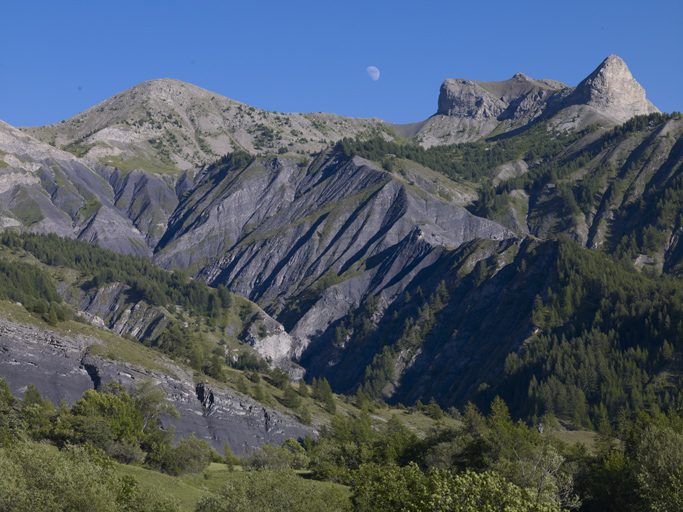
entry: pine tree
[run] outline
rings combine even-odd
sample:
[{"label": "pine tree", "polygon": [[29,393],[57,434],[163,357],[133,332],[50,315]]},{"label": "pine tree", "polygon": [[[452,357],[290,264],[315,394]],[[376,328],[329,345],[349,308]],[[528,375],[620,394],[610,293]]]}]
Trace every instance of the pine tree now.
[{"label": "pine tree", "polygon": [[321,400],[320,386],[319,381],[314,377],[312,380],[311,388],[312,390],[312,397],[317,400]]},{"label": "pine tree", "polygon": [[443,412],[442,410],[436,401],[434,397],[432,397],[429,403],[425,408],[425,414],[431,418],[435,420],[441,420],[443,417]]},{"label": "pine tree", "polygon": [[6,380],[0,377],[0,402],[10,406],[14,404],[15,400],[11,392],[9,385]]},{"label": "pine tree", "polygon": [[58,318],[54,308],[50,308],[49,312],[45,315],[43,315],[44,320],[49,324],[49,325],[54,326],[58,323]]},{"label": "pine tree", "polygon": [[237,380],[236,387],[238,391],[244,394],[247,394],[248,392],[247,384],[245,380],[243,375],[240,375]]},{"label": "pine tree", "polygon": [[331,388],[326,378],[323,378],[323,380],[319,381],[321,400],[324,404],[324,409],[332,415],[336,414],[336,406]]},{"label": "pine tree", "polygon": [[305,405],[303,405],[300,410],[299,417],[300,421],[305,425],[309,425],[312,423],[312,419],[310,413],[308,409]]},{"label": "pine tree", "polygon": [[287,385],[284,392],[282,404],[291,409],[297,409],[301,404],[301,400],[299,396],[296,392],[291,385]]},{"label": "pine tree", "polygon": [[265,401],[265,397],[263,389],[260,385],[256,385],[255,387],[254,385],[252,396],[255,400],[259,402],[263,402]]},{"label": "pine tree", "polygon": [[306,398],[310,396],[309,388],[308,387],[305,381],[302,379],[299,383],[299,395],[304,398]]}]

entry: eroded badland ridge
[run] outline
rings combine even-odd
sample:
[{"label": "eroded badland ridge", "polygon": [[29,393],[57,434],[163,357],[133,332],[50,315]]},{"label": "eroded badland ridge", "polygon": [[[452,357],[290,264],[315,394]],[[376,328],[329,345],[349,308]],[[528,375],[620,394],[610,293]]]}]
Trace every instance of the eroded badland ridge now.
[{"label": "eroded badland ridge", "polygon": [[[630,264],[677,276],[683,254],[676,214],[662,213],[664,201],[675,201],[683,157],[683,122],[679,115],[660,115],[621,59],[612,55],[576,87],[520,74],[499,83],[447,78],[441,86],[436,114],[420,123],[398,126],[375,119],[351,119],[329,114],[288,114],[262,111],[177,80],[165,79],[142,83],[56,125],[17,129],[0,122],[0,221],[5,228],[81,239],[121,253],[142,255],[167,269],[180,268],[213,286],[222,285],[257,304],[266,329],[252,330],[242,339],[276,364],[301,363],[309,377],[326,377],[339,393],[361,388],[373,397],[409,403],[434,397],[444,406],[529,390],[529,375],[509,371],[511,353],[520,359],[541,334],[558,334],[564,320],[540,321],[539,300],[549,308],[566,277],[556,261],[570,243],[625,258]],[[121,334],[134,334],[121,316],[122,293],[107,293],[96,300],[70,300]],[[136,330],[135,337],[158,337],[154,327]],[[158,321],[157,313],[139,317],[138,327]],[[4,334],[14,351],[21,339]],[[82,358],[73,358],[73,368],[83,368]]]}]

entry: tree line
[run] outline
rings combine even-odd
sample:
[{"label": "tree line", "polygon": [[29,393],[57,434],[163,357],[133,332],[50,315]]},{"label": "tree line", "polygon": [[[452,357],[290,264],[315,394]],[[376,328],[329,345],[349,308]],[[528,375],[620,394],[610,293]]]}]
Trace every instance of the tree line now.
[{"label": "tree line", "polygon": [[209,317],[218,315],[220,311],[232,307],[232,296],[223,285],[214,290],[202,282],[191,279],[185,271],[175,269],[171,272],[162,269],[143,257],[120,254],[82,241],[59,237],[54,234],[36,234],[5,231],[0,236],[0,243],[11,249],[21,249],[31,254],[46,265],[70,268],[93,276],[85,288],[98,288],[113,282],[121,282],[131,287],[141,299],[152,305],[165,307],[179,305],[189,312]]}]

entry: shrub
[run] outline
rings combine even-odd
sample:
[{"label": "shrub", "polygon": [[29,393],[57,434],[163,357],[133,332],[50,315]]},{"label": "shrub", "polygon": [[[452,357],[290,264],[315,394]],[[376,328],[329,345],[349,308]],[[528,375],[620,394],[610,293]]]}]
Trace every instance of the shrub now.
[{"label": "shrub", "polygon": [[197,504],[196,512],[270,512],[276,510],[282,512],[315,512],[346,511],[350,510],[350,503],[342,494],[340,490],[321,485],[301,478],[291,472],[280,472],[260,471],[246,474],[239,482],[230,482],[221,491],[205,495]]}]

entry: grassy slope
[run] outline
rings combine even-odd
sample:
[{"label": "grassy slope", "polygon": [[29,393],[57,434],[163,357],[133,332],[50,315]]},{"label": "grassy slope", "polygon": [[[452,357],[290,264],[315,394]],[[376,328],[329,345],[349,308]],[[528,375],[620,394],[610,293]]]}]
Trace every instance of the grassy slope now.
[{"label": "grassy slope", "polygon": [[[224,464],[212,463],[203,473],[183,475],[179,477],[174,477],[154,471],[148,470],[140,467],[117,464],[116,469],[119,476],[129,475],[135,477],[142,486],[148,488],[157,488],[164,494],[175,498],[180,501],[182,509],[189,512],[194,510],[198,499],[207,492],[220,490],[227,482],[242,479],[245,474],[238,465],[234,471],[230,472]],[[328,482],[311,481],[317,485],[327,488],[340,488],[345,495],[350,496],[350,489],[345,486]],[[307,477],[307,472],[298,472],[303,478]]]}]

